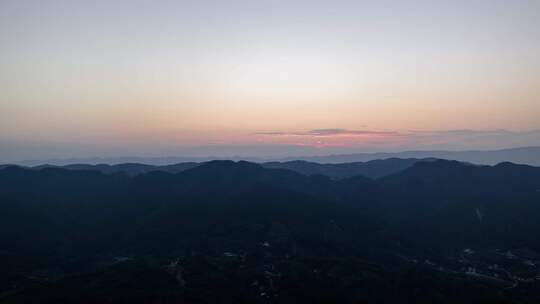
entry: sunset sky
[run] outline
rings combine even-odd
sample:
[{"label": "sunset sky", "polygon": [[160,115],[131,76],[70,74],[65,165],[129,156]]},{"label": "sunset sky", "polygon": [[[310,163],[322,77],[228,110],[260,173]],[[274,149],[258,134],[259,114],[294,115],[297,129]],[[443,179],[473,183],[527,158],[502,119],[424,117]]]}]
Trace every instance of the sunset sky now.
[{"label": "sunset sky", "polygon": [[75,1],[51,1],[1,0],[0,5],[0,162],[27,159],[103,156],[230,155],[292,155],[435,149],[488,149],[540,145],[540,0],[397,1]]}]

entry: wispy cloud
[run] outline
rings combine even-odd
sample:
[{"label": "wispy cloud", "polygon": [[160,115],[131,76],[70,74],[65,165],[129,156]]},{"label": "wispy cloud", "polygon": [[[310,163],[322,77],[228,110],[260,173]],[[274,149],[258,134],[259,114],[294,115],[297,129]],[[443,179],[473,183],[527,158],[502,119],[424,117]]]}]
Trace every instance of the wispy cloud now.
[{"label": "wispy cloud", "polygon": [[353,136],[372,135],[395,136],[400,135],[400,133],[395,131],[385,131],[363,130],[352,130],[337,128],[331,128],[327,129],[315,129],[306,131],[298,132],[261,132],[255,133],[259,135],[282,136],[314,136],[318,137],[333,136]]},{"label": "wispy cloud", "polygon": [[516,135],[521,134],[526,132],[516,132],[503,129],[487,130],[483,130],[461,129],[456,129],[452,130],[431,130],[427,131],[423,130],[414,130],[409,133],[421,135],[427,134],[436,135],[450,135],[467,136],[471,136],[502,135]]},{"label": "wispy cloud", "polygon": [[274,136],[285,135],[289,134],[291,133],[283,132],[275,132],[271,131],[269,132],[258,132],[254,134],[259,135],[276,135]]},{"label": "wispy cloud", "polygon": [[291,131],[259,132],[258,135],[266,135],[265,139],[260,140],[264,142],[282,143],[311,146],[321,148],[327,148],[338,147],[354,149],[368,149],[372,150],[399,149],[476,149],[503,148],[521,146],[535,146],[540,145],[540,130],[520,131],[514,131],[502,129],[481,130],[465,129],[439,130],[411,130],[407,131],[367,130],[353,130],[338,128],[328,128],[324,129],[316,129],[305,131]]}]

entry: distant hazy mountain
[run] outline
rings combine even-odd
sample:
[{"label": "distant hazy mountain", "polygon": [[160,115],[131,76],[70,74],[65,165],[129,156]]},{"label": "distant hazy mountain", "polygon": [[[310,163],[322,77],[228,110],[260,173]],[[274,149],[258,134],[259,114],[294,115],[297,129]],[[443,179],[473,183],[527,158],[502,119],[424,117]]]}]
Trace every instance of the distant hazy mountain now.
[{"label": "distant hazy mountain", "polygon": [[27,166],[40,166],[46,164],[56,166],[62,166],[74,164],[103,165],[102,164],[110,165],[129,164],[143,164],[157,166],[162,166],[181,163],[198,162],[197,163],[223,159],[238,161],[242,160],[256,162],[260,162],[265,161],[261,158],[251,157],[191,157],[187,156],[185,157],[181,156],[161,157],[131,157],[128,156],[124,157],[104,157],[82,158],[49,159],[41,159],[12,162],[9,164],[13,164]]},{"label": "distant hazy mountain", "polygon": [[540,147],[523,147],[498,150],[458,151],[409,151],[390,153],[361,153],[337,155],[291,158],[281,159],[284,161],[296,159],[300,159],[313,162],[324,163],[364,162],[378,159],[397,158],[414,158],[418,159],[431,158],[454,160],[479,164],[495,165],[501,162],[510,162],[518,164],[526,164],[536,166],[540,166]]},{"label": "distant hazy mountain", "polygon": [[365,162],[373,160],[393,158],[410,159],[421,159],[432,158],[454,160],[479,164],[484,164],[493,165],[498,163],[507,161],[519,164],[526,164],[536,166],[540,166],[540,147],[522,147],[509,149],[493,150],[461,151],[411,151],[384,153],[366,153],[340,154],[320,156],[298,156],[282,158],[267,158],[243,156],[227,157],[188,157],[126,157],[92,158],[58,159],[42,160],[32,160],[15,162],[14,164],[29,166],[37,166],[45,164],[55,165],[86,164],[96,165],[101,164],[115,165],[116,164],[135,163],[159,166],[190,162],[195,162],[199,163],[213,160],[226,159],[237,161],[242,160],[261,163],[270,162],[286,162],[300,160],[319,163],[342,163]]}]

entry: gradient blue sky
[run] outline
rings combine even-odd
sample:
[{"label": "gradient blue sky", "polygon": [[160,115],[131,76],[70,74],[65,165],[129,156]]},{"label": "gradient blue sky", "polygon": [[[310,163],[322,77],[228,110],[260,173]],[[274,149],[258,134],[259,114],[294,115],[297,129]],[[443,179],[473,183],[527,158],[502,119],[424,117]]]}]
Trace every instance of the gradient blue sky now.
[{"label": "gradient blue sky", "polygon": [[177,155],[283,155],[418,149],[487,149],[540,144],[540,26],[540,1],[197,1],[49,1],[1,0],[0,5],[0,161],[41,158],[135,155],[148,156]]}]

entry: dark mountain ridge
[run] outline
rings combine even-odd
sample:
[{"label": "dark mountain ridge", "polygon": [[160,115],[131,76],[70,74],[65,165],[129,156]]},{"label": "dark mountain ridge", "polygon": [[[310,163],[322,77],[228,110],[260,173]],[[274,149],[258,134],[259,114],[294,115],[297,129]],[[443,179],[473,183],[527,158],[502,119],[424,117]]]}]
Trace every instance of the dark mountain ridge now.
[{"label": "dark mountain ridge", "polygon": [[[378,178],[398,172],[407,168],[420,161],[429,161],[434,159],[405,159],[391,158],[389,159],[376,160],[365,162],[346,163],[336,164],[325,164],[303,161],[273,162],[261,163],[259,164],[265,168],[274,169],[286,169],[306,175],[323,175],[335,178],[346,178],[361,175],[372,178]],[[158,166],[136,163],[125,163],[113,165],[105,164],[90,165],[88,164],[71,164],[62,166],[44,165],[34,166],[29,168],[38,170],[46,168],[61,168],[73,170],[88,170],[97,171],[108,174],[123,173],[133,176],[144,173],[159,171],[173,173],[178,173],[207,163],[220,162],[219,160],[204,162],[190,162]],[[9,165],[2,165],[4,167]]]},{"label": "dark mountain ridge", "polygon": [[[531,304],[539,297],[535,276],[536,261],[540,261],[540,244],[536,236],[540,228],[540,168],[509,163],[481,166],[443,160],[415,161],[408,167],[380,178],[372,179],[360,175],[340,178],[318,174],[319,167],[297,162],[288,165],[310,171],[299,172],[242,161],[211,161],[174,173],[158,170],[129,174],[76,167],[65,168],[47,167],[38,170],[13,166],[0,168],[0,261],[3,301],[7,303],[35,302],[63,294],[67,296],[91,291],[86,303],[95,303],[121,296],[126,290],[115,287],[107,288],[101,299],[91,286],[102,286],[109,280],[134,284],[142,293],[141,299],[157,298],[160,302],[220,302],[224,294],[235,302],[331,302],[336,299],[348,303],[376,301],[390,304],[404,297],[412,297],[415,284],[436,292],[426,294],[416,302],[472,302],[489,299],[500,301],[514,299]],[[154,291],[129,279],[133,272],[155,278],[173,297],[168,301]],[[456,284],[468,285],[467,297],[454,293]],[[181,270],[168,270],[175,261],[181,261]],[[334,174],[344,176],[340,166],[333,166]],[[483,276],[471,275],[470,266]],[[502,265],[504,271],[493,268],[493,264]],[[392,290],[396,296],[390,296],[382,290]],[[374,293],[362,293],[357,290],[370,290]],[[528,280],[518,282],[517,276]],[[69,280],[82,273],[74,282]]]}]

